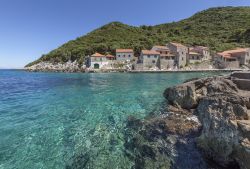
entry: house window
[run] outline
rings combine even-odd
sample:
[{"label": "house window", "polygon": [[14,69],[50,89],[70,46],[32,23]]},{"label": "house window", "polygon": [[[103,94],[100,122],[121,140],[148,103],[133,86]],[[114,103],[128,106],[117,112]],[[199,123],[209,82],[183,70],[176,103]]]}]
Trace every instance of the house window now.
[{"label": "house window", "polygon": [[148,58],[150,58],[150,55],[147,55]]},{"label": "house window", "polygon": [[124,59],[126,56],[127,55],[123,55]]},{"label": "house window", "polygon": [[154,55],[154,58],[157,58],[157,55]]},{"label": "house window", "polygon": [[152,63],[155,63],[155,60],[152,60]]},{"label": "house window", "polygon": [[120,57],[120,55],[117,56]]},{"label": "house window", "polygon": [[184,60],[183,56],[182,58],[182,62]]},{"label": "house window", "polygon": [[131,55],[128,55],[128,57],[131,57]]}]

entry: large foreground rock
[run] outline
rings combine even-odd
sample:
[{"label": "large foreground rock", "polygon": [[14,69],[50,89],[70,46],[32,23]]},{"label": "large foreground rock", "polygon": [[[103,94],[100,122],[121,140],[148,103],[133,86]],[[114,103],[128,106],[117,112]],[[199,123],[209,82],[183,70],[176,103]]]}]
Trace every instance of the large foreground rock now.
[{"label": "large foreground rock", "polygon": [[178,106],[185,109],[189,109],[197,107],[200,99],[201,98],[207,95],[212,95],[218,93],[237,93],[238,91],[237,87],[231,80],[223,78],[224,77],[215,77],[211,78],[201,79],[185,83],[184,84],[173,87],[167,88],[164,93],[165,98],[168,100],[171,105]]},{"label": "large foreground rock", "polygon": [[197,140],[197,144],[201,149],[206,158],[212,160],[225,167],[233,163],[237,162],[241,168],[248,169],[250,168],[250,141],[250,135],[249,104],[249,98],[247,93],[248,91],[240,91],[230,78],[220,77],[213,77],[188,82],[178,86],[169,88],[165,90],[164,95],[168,101],[169,104],[179,109],[183,108],[188,110],[195,108],[192,112],[197,115],[202,126],[202,130]]}]

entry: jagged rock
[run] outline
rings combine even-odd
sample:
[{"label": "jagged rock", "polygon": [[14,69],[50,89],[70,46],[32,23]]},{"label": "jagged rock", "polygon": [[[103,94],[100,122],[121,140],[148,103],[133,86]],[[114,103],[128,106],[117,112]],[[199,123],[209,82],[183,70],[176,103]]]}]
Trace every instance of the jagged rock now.
[{"label": "jagged rock", "polygon": [[239,164],[242,169],[250,169],[250,143],[249,139],[244,139],[236,148],[234,156],[236,160],[237,160]]},{"label": "jagged rock", "polygon": [[164,93],[164,97],[168,100],[170,104],[181,107],[181,108],[188,109],[196,108],[198,104],[200,98],[207,95],[212,95],[220,93],[237,93],[238,91],[237,87],[231,80],[220,77],[213,77],[211,78],[201,79],[187,82],[187,83],[173,87],[167,88]]},{"label": "jagged rock", "polygon": [[237,116],[234,111],[234,106],[232,103],[225,101],[219,94],[215,97],[208,97],[201,100],[197,109],[199,115],[199,119],[200,119],[203,127],[201,136],[199,137],[198,142],[199,147],[202,148],[207,156],[213,158],[213,160],[225,165],[234,160],[230,156],[233,152],[233,147],[238,144],[239,140],[239,133],[237,129],[237,125],[233,121],[237,120]]},{"label": "jagged rock", "polygon": [[191,83],[187,83],[184,85],[182,85],[166,89],[166,90],[164,93],[164,95],[168,100],[171,104],[178,106],[185,109],[189,109],[193,108],[197,106],[197,100],[195,90],[195,85]]},{"label": "jagged rock", "polygon": [[241,132],[243,137],[249,139],[250,141],[250,121],[248,120],[240,120],[238,121],[237,122],[237,123]]},{"label": "jagged rock", "polygon": [[[249,160],[250,148],[249,144],[250,128],[250,119],[249,121],[250,113],[249,107],[250,100],[248,91],[242,91],[238,89],[236,84],[228,77],[211,77],[213,78],[208,78],[190,81],[178,86],[169,88],[165,90],[164,95],[170,105],[168,109],[175,113],[185,112],[185,110],[198,115],[202,127],[202,131],[200,135],[197,139],[197,144],[201,149],[205,157],[212,160],[225,167],[237,161],[241,168],[245,169],[250,169]],[[177,126],[184,126],[187,124],[180,120]],[[176,127],[176,132],[181,131],[181,127]],[[196,110],[188,110],[192,108]]]}]

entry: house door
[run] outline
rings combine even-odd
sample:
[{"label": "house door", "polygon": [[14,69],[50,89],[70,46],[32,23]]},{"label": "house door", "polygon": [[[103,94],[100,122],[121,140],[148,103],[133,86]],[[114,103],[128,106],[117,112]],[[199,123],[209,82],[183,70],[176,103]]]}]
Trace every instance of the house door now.
[{"label": "house door", "polygon": [[96,63],[95,65],[94,63],[94,69],[99,69],[100,65]]}]

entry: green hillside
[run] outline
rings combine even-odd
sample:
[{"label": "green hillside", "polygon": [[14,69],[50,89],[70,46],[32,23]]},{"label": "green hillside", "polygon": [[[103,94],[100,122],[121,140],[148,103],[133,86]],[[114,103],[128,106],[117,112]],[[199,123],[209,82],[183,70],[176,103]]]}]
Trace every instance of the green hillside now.
[{"label": "green hillside", "polygon": [[170,23],[153,26],[146,26],[134,27],[118,22],[113,22],[91,32],[86,35],[66,43],[60,47],[43,56],[39,59],[27,65],[28,66],[42,61],[59,62],[65,62],[69,60],[76,60],[80,63],[84,61],[86,55],[90,55],[95,52],[108,53],[114,54],[116,48],[133,48],[136,52],[136,56],[142,48],[149,49],[154,45],[163,45],[171,41],[180,42],[189,45],[200,45],[209,46],[212,50],[217,51],[238,47],[250,46],[250,7],[220,7],[218,8],[212,8],[198,13],[187,19],[177,22]]}]

